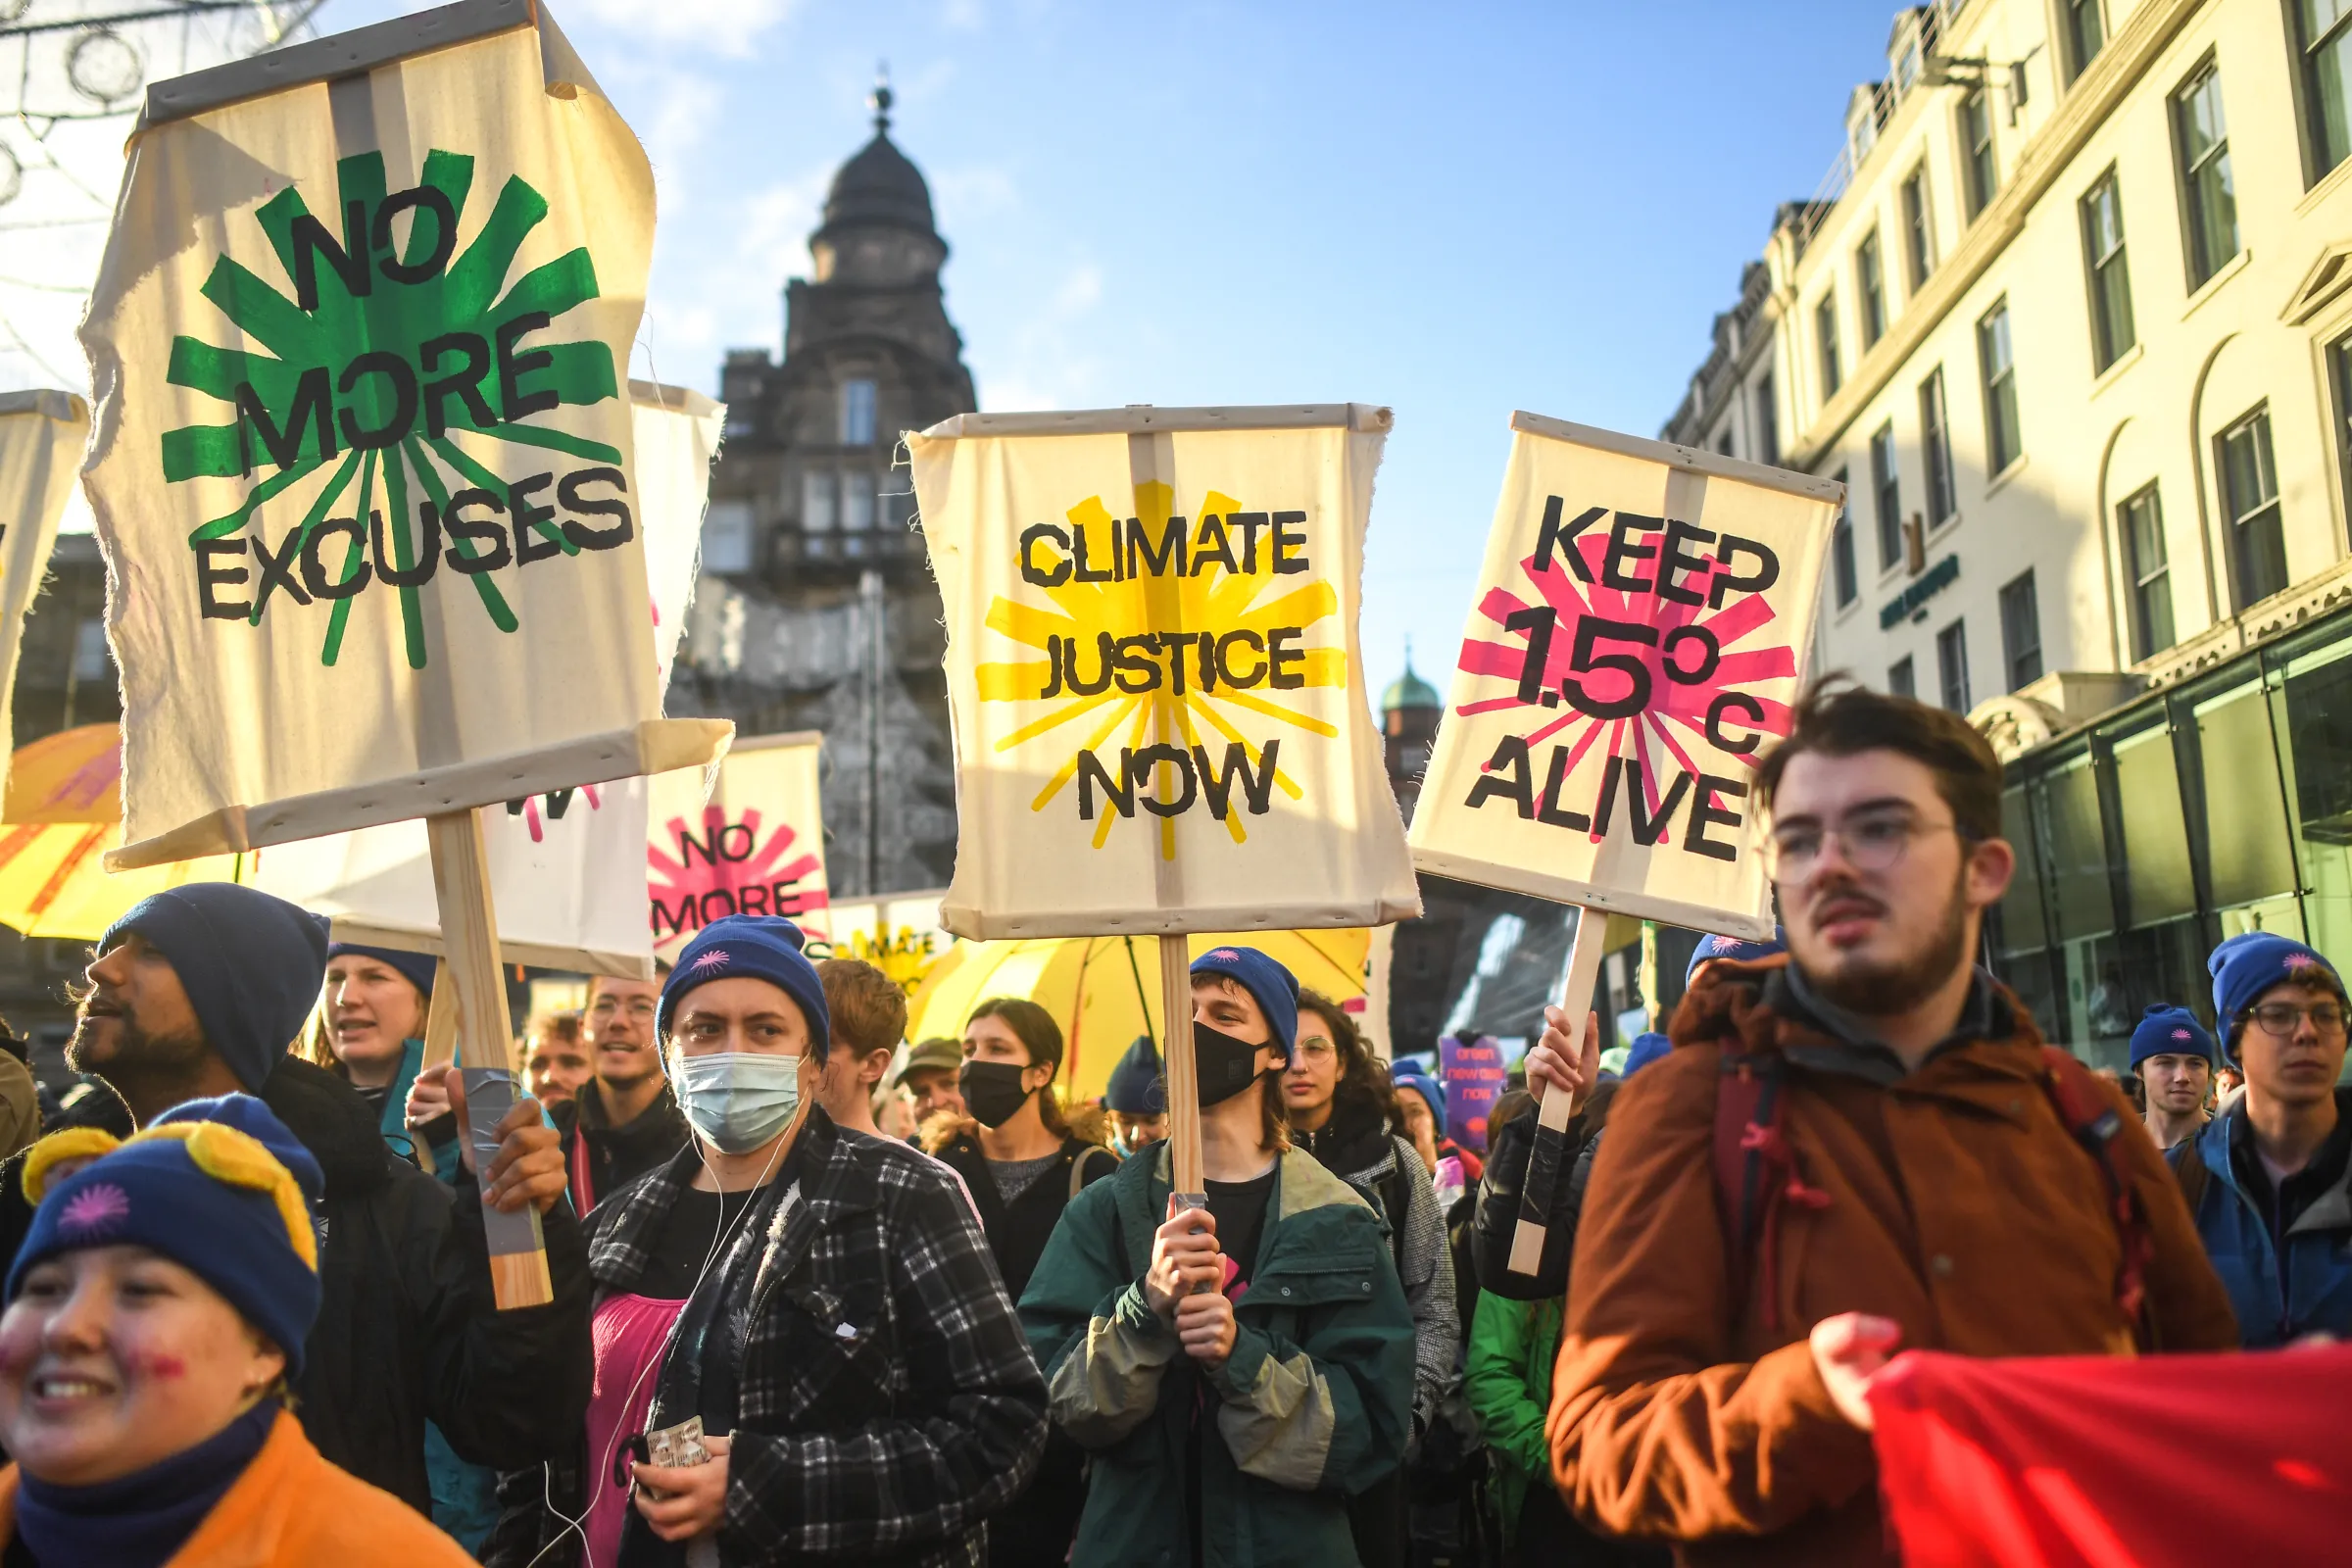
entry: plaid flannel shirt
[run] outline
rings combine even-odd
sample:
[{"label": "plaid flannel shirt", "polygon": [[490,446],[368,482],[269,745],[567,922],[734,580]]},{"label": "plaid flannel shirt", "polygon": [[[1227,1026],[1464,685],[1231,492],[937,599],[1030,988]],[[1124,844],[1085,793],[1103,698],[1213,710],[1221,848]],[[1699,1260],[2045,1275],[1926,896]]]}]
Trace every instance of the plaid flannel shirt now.
[{"label": "plaid flannel shirt", "polygon": [[[1047,1391],[978,1224],[950,1172],[907,1146],[840,1130],[814,1106],[804,1128],[799,1200],[778,1207],[753,1284],[721,1546],[728,1564],[771,1564],[808,1557],[979,1568],[985,1557],[985,1519],[1025,1488],[1045,1447]],[[645,1245],[697,1168],[692,1149],[614,1198],[611,1216],[599,1214],[589,1266],[601,1288],[630,1290],[647,1262]]]}]

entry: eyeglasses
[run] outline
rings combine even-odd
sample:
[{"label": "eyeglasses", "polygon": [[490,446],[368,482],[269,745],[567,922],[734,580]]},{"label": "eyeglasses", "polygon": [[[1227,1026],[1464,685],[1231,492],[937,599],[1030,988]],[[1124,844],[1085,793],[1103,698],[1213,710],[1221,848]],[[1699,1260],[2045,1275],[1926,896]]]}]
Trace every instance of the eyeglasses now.
[{"label": "eyeglasses", "polygon": [[[642,998],[635,998],[628,1003],[627,1011],[633,1020],[648,1021],[654,1018],[657,1008],[652,1001]],[[619,1004],[610,995],[599,997],[589,1010],[591,1016],[602,1019],[610,1018],[620,1009]]]},{"label": "eyeglasses", "polygon": [[2275,1037],[2289,1038],[2296,1032],[2302,1019],[2308,1016],[2315,1030],[2325,1035],[2342,1032],[2346,1024],[2346,1014],[2341,1006],[2331,1002],[2323,1002],[2306,1006],[2285,1003],[2269,1003],[2245,1011],[2239,1015],[2256,1023],[2267,1033]]},{"label": "eyeglasses", "polygon": [[1763,846],[1766,872],[1773,881],[1786,884],[1802,882],[1818,867],[1825,846],[1834,839],[1843,859],[1857,870],[1868,873],[1886,872],[1900,860],[1913,839],[1947,831],[1958,833],[1956,822],[1921,823],[1904,811],[1866,811],[1849,816],[1833,829],[1806,820],[1776,827]]}]

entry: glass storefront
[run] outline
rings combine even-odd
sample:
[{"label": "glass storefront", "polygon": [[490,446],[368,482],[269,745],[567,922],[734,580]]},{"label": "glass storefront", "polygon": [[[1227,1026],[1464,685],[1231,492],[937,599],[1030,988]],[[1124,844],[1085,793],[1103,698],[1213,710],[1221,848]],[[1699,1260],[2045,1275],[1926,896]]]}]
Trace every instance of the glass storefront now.
[{"label": "glass storefront", "polygon": [[2307,941],[2340,966],[2352,962],[2352,612],[2345,612],[2246,654],[2194,680],[2147,697],[2009,764],[2003,816],[2021,867],[1990,937],[1997,970],[2031,1006],[2046,1035],[2099,1066],[2125,1067],[2132,1025],[2150,1002],[2180,1003],[2213,1023],[2205,956],[2221,939],[2243,931],[2271,929]]}]

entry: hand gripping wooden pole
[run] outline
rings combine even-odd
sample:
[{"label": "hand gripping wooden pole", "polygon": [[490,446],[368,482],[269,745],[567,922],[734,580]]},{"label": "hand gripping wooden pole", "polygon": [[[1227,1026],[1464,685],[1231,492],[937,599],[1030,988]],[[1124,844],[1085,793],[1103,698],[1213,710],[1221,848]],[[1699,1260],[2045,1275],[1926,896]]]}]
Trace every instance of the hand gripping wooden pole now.
[{"label": "hand gripping wooden pole", "polygon": [[[478,813],[470,809],[428,816],[426,822],[445,953],[443,976],[454,985],[460,1017],[458,1057],[465,1089],[468,1124],[462,1132],[473,1151],[477,1182],[498,1152],[497,1128],[517,1099],[511,1067],[511,1030],[488,867]],[[516,1213],[502,1212],[483,1203],[482,1212],[496,1304],[501,1310],[544,1304],[554,1298],[537,1206],[527,1203]]]},{"label": "hand gripping wooden pole", "polygon": [[[1522,1187],[1522,1202],[1507,1264],[1512,1272],[1531,1276],[1538,1273],[1546,1238],[1547,1223],[1566,1150],[1566,1130],[1574,1114],[1576,1097],[1552,1087],[1543,1098],[1527,1174]],[[1603,911],[1580,906],[1560,1006],[1567,1017],[1568,1060],[1581,1063],[1593,990],[1606,940],[1607,918]]]},{"label": "hand gripping wooden pole", "polygon": [[1204,1198],[1198,1086],[1192,1030],[1193,1007],[1188,940],[1182,935],[1163,935],[1158,940],[1163,1009],[1163,1056],[1173,1195]]}]

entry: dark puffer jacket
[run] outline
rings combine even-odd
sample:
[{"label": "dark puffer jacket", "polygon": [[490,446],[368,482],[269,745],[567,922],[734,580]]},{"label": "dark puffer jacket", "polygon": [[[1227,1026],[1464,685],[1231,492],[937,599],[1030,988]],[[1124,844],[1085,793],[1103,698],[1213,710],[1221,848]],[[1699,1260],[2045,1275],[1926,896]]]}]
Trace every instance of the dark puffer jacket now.
[{"label": "dark puffer jacket", "polygon": [[[260,1096],[320,1163],[326,1184],[319,1215],[322,1305],[308,1346],[295,1408],[311,1441],[328,1461],[429,1514],[431,1498],[424,1455],[424,1422],[435,1422],[461,1456],[476,1463],[514,1466],[569,1452],[576,1442],[590,1393],[589,1284],[582,1233],[562,1202],[543,1219],[555,1301],[507,1313],[495,1310],[477,1190],[469,1180],[454,1191],[387,1151],[366,1100],[334,1073],[289,1056],[267,1079]],[[20,1155],[0,1165],[0,1251],[12,1259],[30,1223]]]}]

